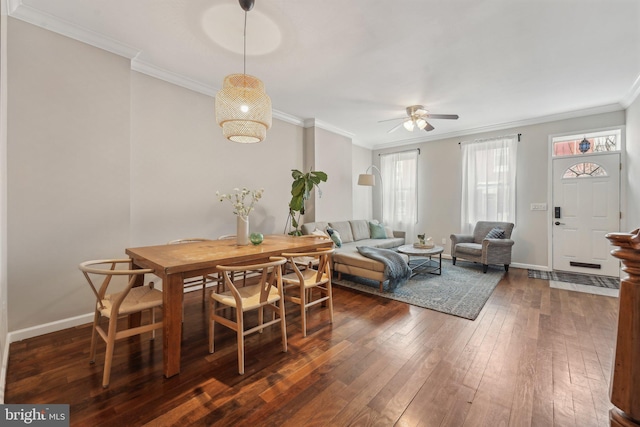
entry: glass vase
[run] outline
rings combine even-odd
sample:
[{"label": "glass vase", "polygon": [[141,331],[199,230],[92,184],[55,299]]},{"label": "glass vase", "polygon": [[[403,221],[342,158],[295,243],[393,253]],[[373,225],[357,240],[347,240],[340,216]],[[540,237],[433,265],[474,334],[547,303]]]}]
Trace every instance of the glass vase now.
[{"label": "glass vase", "polygon": [[248,216],[244,217],[240,215],[237,215],[237,231],[236,235],[237,241],[237,245],[242,246],[248,245],[250,243],[249,236],[249,223]]}]

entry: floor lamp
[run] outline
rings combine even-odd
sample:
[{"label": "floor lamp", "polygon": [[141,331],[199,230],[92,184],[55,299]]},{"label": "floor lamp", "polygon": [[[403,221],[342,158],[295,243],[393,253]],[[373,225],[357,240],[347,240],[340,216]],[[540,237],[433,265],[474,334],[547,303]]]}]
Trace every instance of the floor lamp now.
[{"label": "floor lamp", "polygon": [[384,222],[384,213],[383,209],[384,195],[384,191],[382,175],[379,169],[374,165],[370,165],[366,170],[364,174],[360,174],[358,180],[358,185],[364,186],[368,186],[372,187],[375,186],[375,176],[373,173],[369,174],[370,169],[376,170],[380,178],[381,196],[381,222],[385,223]]}]

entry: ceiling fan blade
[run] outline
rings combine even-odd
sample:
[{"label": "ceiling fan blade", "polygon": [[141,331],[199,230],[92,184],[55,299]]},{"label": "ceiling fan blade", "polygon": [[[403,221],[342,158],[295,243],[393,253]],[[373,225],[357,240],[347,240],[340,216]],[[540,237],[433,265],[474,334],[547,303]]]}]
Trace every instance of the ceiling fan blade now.
[{"label": "ceiling fan blade", "polygon": [[427,124],[425,128],[423,129],[428,132],[433,130],[435,129],[430,123],[426,122]]},{"label": "ceiling fan blade", "polygon": [[400,123],[389,130],[388,133],[391,133],[395,131],[403,125],[403,122]]},{"label": "ceiling fan blade", "polygon": [[377,122],[379,123],[386,122],[396,120],[406,119],[408,117],[406,116],[402,117],[400,117],[389,119],[381,120]]},{"label": "ceiling fan blade", "polygon": [[459,116],[455,114],[427,114],[426,117],[434,119],[454,119],[454,120],[459,118]]}]

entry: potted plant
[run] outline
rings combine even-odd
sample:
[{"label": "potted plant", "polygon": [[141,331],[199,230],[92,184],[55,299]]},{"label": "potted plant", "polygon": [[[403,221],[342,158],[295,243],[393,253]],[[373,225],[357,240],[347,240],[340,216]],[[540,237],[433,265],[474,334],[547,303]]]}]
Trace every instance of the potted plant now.
[{"label": "potted plant", "polygon": [[289,205],[289,212],[285,228],[285,232],[290,225],[294,229],[289,231],[288,235],[299,236],[302,234],[300,228],[300,217],[305,214],[305,203],[310,197],[311,192],[314,187],[318,188],[318,193],[321,198],[322,193],[319,187],[320,182],[326,182],[328,177],[326,173],[319,171],[310,171],[306,173],[293,169],[292,174],[293,181],[291,191],[292,196]]}]

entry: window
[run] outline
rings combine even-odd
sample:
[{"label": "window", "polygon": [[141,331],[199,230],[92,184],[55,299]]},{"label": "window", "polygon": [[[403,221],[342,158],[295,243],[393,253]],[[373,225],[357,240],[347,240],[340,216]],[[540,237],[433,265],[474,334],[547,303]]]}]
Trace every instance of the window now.
[{"label": "window", "polygon": [[582,163],[578,163],[572,166],[565,171],[562,177],[564,179],[571,178],[594,177],[609,176],[605,169],[601,166],[595,163],[584,162]]},{"label": "window", "polygon": [[552,141],[553,145],[553,157],[571,156],[575,156],[594,153],[617,151],[621,151],[621,137],[620,130],[608,130],[610,131],[595,132],[587,133],[583,135],[574,135],[559,137],[554,137]]},{"label": "window", "polygon": [[516,185],[517,143],[517,134],[491,139],[461,142],[462,156],[462,169],[461,232],[470,234],[477,221],[485,220],[490,221],[502,221],[515,223],[516,214],[515,209]]},{"label": "window", "polygon": [[384,191],[383,196],[383,221],[394,229],[406,231],[408,237],[414,234],[414,227],[417,220],[417,170],[418,150],[408,151],[381,155],[380,165]]}]

